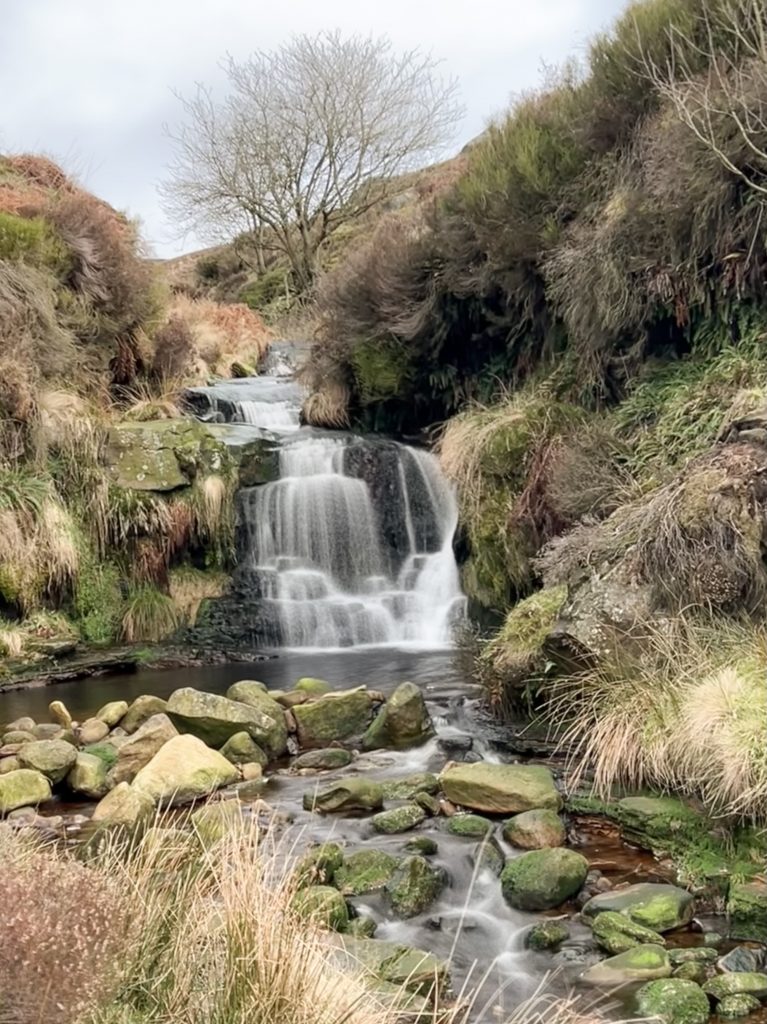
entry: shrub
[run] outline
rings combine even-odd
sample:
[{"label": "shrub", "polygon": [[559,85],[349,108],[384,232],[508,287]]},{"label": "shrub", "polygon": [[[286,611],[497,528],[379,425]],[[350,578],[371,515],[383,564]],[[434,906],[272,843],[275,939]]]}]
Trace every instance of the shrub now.
[{"label": "shrub", "polygon": [[187,322],[176,314],[171,316],[165,325],[160,328],[154,339],[154,356],[152,364],[152,376],[164,380],[182,377],[188,370],[195,357],[195,346],[193,334]]},{"label": "shrub", "polygon": [[82,561],[74,598],[74,612],[83,638],[86,642],[98,646],[105,646],[116,641],[119,632],[124,603],[120,574],[116,566],[110,562],[96,560],[89,551]]},{"label": "shrub", "polygon": [[71,266],[71,257],[64,243],[50,224],[41,217],[27,219],[0,211],[0,260],[12,262],[24,262],[48,270],[57,278],[64,278]]},{"label": "shrub", "polygon": [[283,300],[290,297],[290,290],[288,285],[289,273],[279,267],[273,267],[249,282],[240,290],[239,300],[255,311],[262,311],[276,301]]},{"label": "shrub", "polygon": [[144,641],[151,642],[159,642],[171,636],[181,626],[181,617],[178,609],[171,598],[150,584],[144,584],[135,587],[130,591],[122,617],[120,631],[121,639],[129,643]]}]

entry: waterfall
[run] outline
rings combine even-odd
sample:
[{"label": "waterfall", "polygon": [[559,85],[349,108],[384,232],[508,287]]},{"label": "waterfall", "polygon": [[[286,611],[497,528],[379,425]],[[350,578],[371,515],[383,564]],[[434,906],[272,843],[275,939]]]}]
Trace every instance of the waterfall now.
[{"label": "waterfall", "polygon": [[237,572],[238,593],[257,610],[254,631],[263,645],[302,648],[336,648],[363,645],[415,645],[432,648],[449,645],[454,627],[466,612],[452,545],[458,517],[455,496],[431,453],[394,442],[299,428],[299,404],[294,396],[295,385],[275,378],[260,378],[197,389],[192,399],[198,413],[213,410],[230,422],[268,429],[279,437],[279,478],[272,482],[239,492],[240,562]]}]

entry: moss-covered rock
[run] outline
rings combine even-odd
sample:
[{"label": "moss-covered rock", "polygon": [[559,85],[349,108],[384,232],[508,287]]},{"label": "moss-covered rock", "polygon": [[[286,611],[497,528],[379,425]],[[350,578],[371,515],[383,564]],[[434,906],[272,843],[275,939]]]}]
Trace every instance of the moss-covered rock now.
[{"label": "moss-covered rock", "polygon": [[126,733],[131,734],[135,732],[149,719],[155,715],[165,713],[167,708],[167,702],[161,698],[151,695],[139,695],[130,705],[121,722],[121,727]]},{"label": "moss-covered rock", "polygon": [[364,779],[347,779],[338,782],[320,791],[315,789],[304,794],[303,801],[304,809],[324,813],[330,813],[356,811],[377,811],[383,807],[383,788],[377,783]]},{"label": "moss-covered rock", "polygon": [[360,970],[401,989],[432,994],[434,990],[441,990],[448,985],[449,979],[446,965],[430,953],[392,942],[356,938],[344,936],[343,947],[348,955],[344,965],[356,971]]},{"label": "moss-covered rock", "polygon": [[720,1020],[730,1020],[745,1017],[760,1009],[761,1005],[759,1000],[753,996],[743,993],[724,997],[719,1003],[717,1007],[717,1015]]},{"label": "moss-covered rock", "polygon": [[271,693],[266,685],[262,682],[254,680],[240,680],[230,686],[227,690],[225,695],[227,699],[241,703],[248,704],[258,707],[265,695],[275,702],[276,700],[275,693]]},{"label": "moss-covered rock", "polygon": [[408,831],[422,823],[426,817],[426,811],[416,803],[410,803],[399,807],[380,812],[371,818],[371,825],[376,832],[383,834],[396,834]]},{"label": "moss-covered rock", "polygon": [[636,996],[636,1004],[639,1015],[643,1018],[655,1018],[670,1024],[707,1024],[710,1012],[708,999],[702,989],[692,981],[673,978],[669,978],[649,982],[640,988]]},{"label": "moss-covered rock", "polygon": [[767,974],[752,972],[733,972],[714,977],[708,980],[703,987],[704,992],[717,1001],[721,1000],[728,996],[744,994],[750,995],[760,999],[767,997]]},{"label": "moss-covered rock", "polygon": [[368,916],[358,916],[350,921],[345,933],[356,938],[367,939],[372,938],[375,934],[377,929],[377,925],[374,919]]},{"label": "moss-covered rock", "polygon": [[297,726],[299,743],[304,747],[323,747],[336,740],[343,741],[360,736],[368,726],[373,710],[373,702],[369,694],[363,689],[331,693],[317,700],[294,706],[293,711]]},{"label": "moss-covered rock", "polygon": [[192,734],[207,744],[218,749],[232,736],[245,730],[271,759],[281,756],[287,748],[287,730],[282,709],[275,702],[271,702],[275,710],[266,709],[269,698],[264,695],[258,706],[235,701],[189,687],[174,691],[168,702],[167,713],[179,730]]},{"label": "moss-covered rock", "polygon": [[126,781],[131,782],[142,768],[147,765],[165,744],[179,734],[167,714],[161,713],[153,716],[143,722],[136,730],[118,749],[115,763],[110,772],[110,779],[113,785]]},{"label": "moss-covered rock", "polygon": [[118,748],[113,742],[104,742],[104,743],[88,745],[82,748],[83,752],[98,757],[104,764],[107,771],[116,763],[118,752]]},{"label": "moss-covered rock", "polygon": [[62,781],[75,764],[77,753],[72,745],[62,740],[39,740],[23,745],[17,756],[22,767],[41,773],[54,785]]},{"label": "moss-covered rock", "polygon": [[309,677],[303,677],[296,682],[293,690],[315,697],[321,697],[331,692],[333,688],[330,683],[320,679]]},{"label": "moss-covered rock", "polygon": [[340,844],[333,842],[326,842],[310,848],[301,857],[296,867],[296,874],[299,886],[303,887],[307,885],[327,885],[334,883],[336,875],[344,864],[344,854]]},{"label": "moss-covered rock", "polygon": [[343,895],[334,887],[319,885],[312,885],[301,889],[295,894],[292,906],[301,917],[310,918],[322,926],[331,930],[340,932],[345,931],[349,923],[349,910]]},{"label": "moss-covered rock", "polygon": [[151,797],[153,802],[161,804],[177,804],[207,796],[222,787],[237,781],[239,775],[233,765],[217,751],[208,748],[201,740],[191,735],[181,735],[169,740],[137,775],[132,785],[135,791]]},{"label": "moss-covered rock", "polygon": [[730,924],[730,933],[733,938],[761,942],[767,944],[767,883],[759,879],[748,882],[732,882],[729,889],[727,907]]},{"label": "moss-covered rock", "polygon": [[111,729],[118,725],[129,710],[129,705],[125,700],[110,701],[98,711],[95,717],[102,721]]},{"label": "moss-covered rock", "polygon": [[107,794],[99,803],[94,810],[91,820],[96,824],[111,826],[123,826],[132,827],[147,819],[154,811],[154,801],[152,797],[134,789],[128,782],[122,782]]},{"label": "moss-covered rock", "polygon": [[704,983],[708,975],[705,963],[686,962],[672,968],[672,977],[692,981],[699,985]]},{"label": "moss-covered rock", "polygon": [[493,828],[493,823],[486,818],[478,815],[462,813],[455,815],[448,819],[446,827],[447,831],[453,835],[471,838],[481,838],[488,834]]},{"label": "moss-covered rock", "polygon": [[292,765],[295,769],[302,770],[310,769],[315,770],[334,770],[348,766],[353,758],[351,752],[341,747],[331,748],[308,751],[296,758]]},{"label": "moss-covered rock", "polygon": [[662,947],[648,944],[639,946],[594,965],[586,970],[581,977],[586,983],[612,989],[631,982],[648,981],[669,977],[672,971],[666,950]]},{"label": "moss-covered rock", "polygon": [[22,807],[33,807],[51,799],[51,787],[49,779],[42,772],[25,767],[0,775],[0,814],[5,814]]},{"label": "moss-covered rock", "polygon": [[532,850],[563,846],[566,836],[564,824],[556,812],[550,809],[539,809],[521,813],[504,822],[502,833],[505,840],[518,848]]},{"label": "moss-covered rock", "polygon": [[404,849],[408,852],[418,854],[422,856],[431,856],[438,853],[438,845],[435,840],[428,836],[421,836],[410,837],[404,845]]},{"label": "moss-covered rock", "polygon": [[142,422],[132,421],[115,424],[109,432],[105,454],[106,467],[110,479],[117,487],[142,491],[168,492],[190,485],[199,473],[227,471],[231,464],[231,459],[224,444],[211,435],[204,424],[192,419],[168,419]]},{"label": "moss-covered rock", "polygon": [[542,808],[557,810],[561,807],[561,798],[555,786],[553,777],[549,769],[542,766],[483,763],[449,765],[440,776],[440,782],[446,797],[454,803],[479,811],[498,814],[515,813]]},{"label": "moss-covered rock", "polygon": [[563,942],[567,940],[570,934],[569,929],[562,921],[543,921],[533,926],[527,934],[525,941],[527,948],[537,951],[544,951],[556,949]]},{"label": "moss-covered rock", "polygon": [[508,862],[501,876],[501,884],[504,897],[511,906],[523,910],[545,910],[557,907],[577,893],[584,884],[588,870],[588,863],[584,857],[574,851],[563,848],[555,848],[528,852]]},{"label": "moss-covered rock", "polygon": [[66,777],[66,782],[69,789],[76,794],[81,794],[91,799],[100,799],[106,795],[110,788],[105,764],[101,759],[91,754],[80,752],[76,754],[76,761]]},{"label": "moss-covered rock", "polygon": [[404,859],[399,865],[385,887],[386,896],[393,912],[399,917],[410,918],[426,910],[440,894],[446,883],[445,875],[442,869],[433,867],[422,856],[414,855]]},{"label": "moss-covered rock", "polygon": [[335,873],[335,884],[346,895],[358,896],[382,890],[392,877],[399,863],[399,859],[383,851],[377,850],[362,850],[348,856]]},{"label": "moss-covered rock", "polygon": [[613,911],[606,911],[591,919],[593,933],[598,945],[611,955],[616,955],[642,944],[652,944],[664,946],[666,942],[659,933],[636,923],[623,914]]},{"label": "moss-covered rock", "polygon": [[419,793],[424,792],[432,795],[437,793],[439,789],[439,781],[436,775],[428,772],[423,772],[382,782],[384,794],[387,800],[410,800],[415,798]]},{"label": "moss-covered rock", "polygon": [[362,738],[362,747],[366,750],[385,748],[398,749],[405,749],[423,744],[434,735],[434,729],[421,690],[413,683],[405,682],[398,687],[380,710]]},{"label": "moss-covered rock", "polygon": [[471,859],[476,871],[488,870],[498,877],[501,876],[506,865],[506,859],[503,852],[497,842],[490,838],[485,838],[482,842],[477,844],[472,851]]},{"label": "moss-covered rock", "polygon": [[624,888],[597,895],[587,902],[581,911],[585,919],[593,918],[606,911],[614,911],[623,914],[636,923],[661,933],[681,927],[689,922],[693,916],[694,903],[692,895],[680,887],[661,883],[638,883]]},{"label": "moss-covered rock", "polygon": [[267,765],[268,761],[267,755],[255,741],[248,732],[244,731],[232,735],[221,748],[222,755],[235,765],[241,765],[251,763],[259,764],[263,767]]},{"label": "moss-covered rock", "polygon": [[545,646],[567,596],[567,586],[558,586],[545,589],[537,592],[519,602],[512,608],[499,632],[481,648],[480,660],[492,675],[490,690],[491,696],[500,701],[504,687],[517,687],[533,674],[543,668],[546,659]]},{"label": "moss-covered rock", "polygon": [[669,949],[669,959],[673,967],[686,963],[693,963],[712,964],[716,962],[719,955],[716,949],[703,946],[697,947]]}]

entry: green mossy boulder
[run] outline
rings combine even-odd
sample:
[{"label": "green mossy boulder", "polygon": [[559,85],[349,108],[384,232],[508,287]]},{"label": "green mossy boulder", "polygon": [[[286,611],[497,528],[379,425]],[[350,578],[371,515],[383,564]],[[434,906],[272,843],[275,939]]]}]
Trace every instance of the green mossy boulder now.
[{"label": "green mossy boulder", "polygon": [[423,912],[435,901],[442,891],[447,881],[443,869],[432,867],[423,856],[414,855],[404,859],[399,865],[385,887],[386,896],[394,914],[402,918],[409,918]]},{"label": "green mossy boulder", "polygon": [[95,808],[91,818],[92,822],[109,826],[123,826],[132,827],[147,819],[154,811],[154,801],[151,796],[136,790],[127,782],[122,782],[107,794]]},{"label": "green mossy boulder", "polygon": [[293,760],[292,767],[298,770],[335,770],[348,766],[353,760],[352,753],[344,748],[338,747],[308,751]]},{"label": "green mossy boulder", "polygon": [[[449,986],[449,978],[446,965],[430,953],[392,942],[343,936],[343,949],[347,955],[341,962],[343,967],[354,972],[361,970],[384,982],[397,987],[400,992],[404,989],[414,992],[423,992],[430,995]],[[429,1012],[429,1021],[434,1016]]]},{"label": "green mossy boulder", "polygon": [[362,850],[348,856],[335,873],[335,883],[342,893],[353,896],[359,896],[382,890],[390,880],[399,864],[399,859],[383,851],[377,850]]},{"label": "green mossy boulder", "polygon": [[5,814],[22,807],[35,807],[51,798],[51,786],[48,777],[40,772],[26,767],[22,768],[0,775],[0,814]]},{"label": "green mossy boulder", "polygon": [[692,981],[699,985],[703,984],[707,977],[707,970],[705,964],[693,962],[686,962],[672,968],[672,977]]},{"label": "green mossy boulder", "polygon": [[104,742],[106,743],[93,744],[83,747],[82,752],[90,754],[99,758],[104,764],[107,771],[116,763],[118,754],[118,748],[113,742]]},{"label": "green mossy boulder", "polygon": [[292,689],[311,696],[320,697],[332,692],[333,687],[327,682],[323,680],[309,677],[305,677],[298,680]]},{"label": "green mossy boulder", "polygon": [[109,431],[105,454],[107,472],[112,483],[119,488],[144,491],[168,492],[190,485],[199,474],[226,471],[231,465],[231,459],[224,444],[215,438],[203,423],[192,419],[147,420],[116,423]]},{"label": "green mossy boulder", "polygon": [[378,783],[360,778],[354,778],[337,782],[322,790],[313,790],[303,795],[303,809],[324,813],[359,811],[376,811],[382,808],[384,799],[382,787]]},{"label": "green mossy boulder", "polygon": [[435,732],[421,690],[413,683],[405,682],[398,687],[380,710],[363,737],[362,746],[364,750],[384,749],[405,749],[421,745],[434,736]]},{"label": "green mossy boulder", "polygon": [[334,842],[327,842],[309,848],[301,857],[296,866],[296,873],[299,886],[304,887],[308,885],[328,885],[335,882],[335,877],[344,862],[344,852],[340,845]]},{"label": "green mossy boulder", "polygon": [[264,767],[268,764],[268,756],[253,739],[248,732],[244,731],[232,735],[221,748],[221,754],[229,760],[232,764],[239,765],[254,763]]},{"label": "green mossy boulder", "polygon": [[504,822],[502,833],[505,840],[516,847],[527,850],[535,850],[562,846],[566,838],[564,823],[555,811],[550,809],[537,809],[518,814]]},{"label": "green mossy boulder", "polygon": [[639,946],[596,964],[586,970],[581,976],[585,983],[613,989],[629,983],[655,980],[670,977],[672,969],[666,951],[663,947],[648,944]]},{"label": "green mossy boulder", "polygon": [[726,997],[720,1001],[717,1007],[717,1015],[720,1020],[731,1020],[745,1017],[760,1009],[761,1005],[759,1000],[753,996],[746,994],[735,994]]},{"label": "green mossy boulder", "polygon": [[239,800],[218,800],[206,804],[196,809],[191,816],[192,825],[203,847],[211,847],[241,825],[243,820],[243,813]]},{"label": "green mossy boulder", "polygon": [[111,787],[107,777],[107,771],[104,762],[94,755],[82,752],[76,754],[76,761],[66,777],[67,786],[74,794],[81,794],[89,798],[98,800],[105,796]]},{"label": "green mossy boulder", "polygon": [[587,902],[581,911],[585,919],[593,918],[604,911],[615,911],[628,917],[636,923],[661,933],[673,930],[688,924],[692,917],[694,908],[693,896],[683,888],[663,883],[639,883],[598,895]]},{"label": "green mossy boulder", "polygon": [[455,804],[482,812],[496,814],[513,814],[536,809],[560,810],[561,798],[555,786],[552,774],[548,768],[541,766],[482,763],[454,764],[447,767],[440,777],[441,787],[446,797]]},{"label": "green mossy boulder", "polygon": [[712,964],[716,962],[719,956],[717,949],[700,946],[702,947],[678,948],[669,950],[669,959],[673,967],[689,962],[707,964]]},{"label": "green mossy boulder", "polygon": [[373,711],[373,703],[369,694],[363,689],[331,693],[317,700],[297,705],[292,710],[296,722],[299,742],[301,746],[306,748],[325,747],[332,741],[350,740],[361,735],[368,726]]},{"label": "green mossy boulder", "polygon": [[568,926],[558,921],[543,921],[533,926],[527,934],[525,942],[527,948],[537,951],[546,951],[555,949],[569,938],[570,932]]},{"label": "green mossy boulder", "polygon": [[493,823],[486,818],[473,814],[461,813],[450,817],[447,822],[446,829],[450,834],[470,838],[482,838],[493,830]]},{"label": "green mossy boulder", "polygon": [[149,719],[156,715],[165,713],[167,709],[167,701],[152,695],[139,695],[130,705],[120,724],[122,729],[128,734],[134,733]]},{"label": "green mossy boulder", "polygon": [[588,861],[581,855],[564,847],[527,852],[507,862],[500,879],[504,898],[514,908],[528,911],[545,910],[557,907],[576,894],[584,884],[588,870]]},{"label": "green mossy boulder", "polygon": [[762,1000],[767,996],[767,974],[752,972],[733,972],[714,977],[706,982],[703,987],[704,991],[715,1000],[719,1001],[728,996],[746,994]]},{"label": "green mossy boulder", "polygon": [[334,887],[319,885],[313,885],[300,889],[293,898],[293,907],[301,917],[312,919],[321,926],[331,930],[341,932],[345,931],[349,923],[349,910],[343,895]]},{"label": "green mossy boulder", "polygon": [[381,834],[396,834],[408,831],[422,823],[426,817],[426,811],[417,804],[412,803],[381,812],[371,817],[371,824],[374,830]]},{"label": "green mossy boulder", "polygon": [[97,713],[95,717],[105,723],[110,729],[116,727],[127,713],[129,709],[128,702],[120,700],[110,702],[103,706]]},{"label": "green mossy boulder", "polygon": [[767,883],[759,880],[746,882],[732,882],[729,889],[727,907],[730,924],[730,933],[732,938],[760,942],[767,945]]},{"label": "green mossy boulder", "polygon": [[500,877],[506,865],[506,859],[503,852],[495,839],[485,838],[482,842],[477,844],[472,851],[471,859],[474,866],[478,871],[488,870],[498,877]]},{"label": "green mossy boulder", "polygon": [[190,688],[184,688],[174,692],[168,702],[168,715],[180,731],[188,733],[198,738],[208,745],[218,749],[232,736],[245,730],[270,758],[276,758],[284,754],[287,748],[287,729],[282,709],[263,694],[259,706],[233,701],[228,698]]},{"label": "green mossy boulder", "polygon": [[144,768],[139,771],[132,785],[135,790],[148,796],[157,804],[178,804],[210,795],[218,789],[237,781],[239,776],[233,765],[217,751],[212,750],[196,737],[191,735],[180,735],[168,741]]},{"label": "green mossy boulder", "polygon": [[707,1024],[710,1013],[708,998],[700,987],[693,981],[675,978],[668,978],[649,982],[640,988],[636,996],[636,1005],[639,1015],[643,1018],[651,1018],[663,1021],[667,1024]]},{"label": "green mossy boulder", "polygon": [[75,763],[77,755],[76,749],[70,744],[62,740],[38,740],[24,745],[17,754],[21,767],[41,773],[54,785],[64,780]]},{"label": "green mossy boulder", "polygon": [[665,941],[661,935],[653,930],[637,924],[624,915],[611,910],[600,914],[591,920],[594,937],[600,947],[611,955],[616,955],[643,944],[665,945]]},{"label": "green mossy boulder", "polygon": [[404,845],[404,849],[408,852],[418,854],[422,856],[428,856],[437,855],[439,848],[435,840],[430,837],[420,835],[409,838]]},{"label": "green mossy boulder", "polygon": [[368,916],[358,916],[350,921],[345,933],[356,938],[367,939],[373,937],[377,929],[377,925],[374,919]]},{"label": "green mossy boulder", "polygon": [[225,696],[230,700],[258,707],[265,696],[276,703],[276,697],[270,692],[265,684],[259,681],[251,680],[242,680],[231,685],[227,690]]},{"label": "green mossy boulder", "polygon": [[169,717],[164,712],[153,716],[146,720],[118,748],[115,762],[110,771],[110,781],[114,785],[124,782],[131,782],[142,768],[146,766],[164,745],[179,734]]},{"label": "green mossy boulder", "polygon": [[422,772],[407,776],[384,781],[382,786],[386,800],[412,800],[420,793],[424,792],[431,795],[437,794],[439,787],[439,781],[436,775],[428,772]]}]

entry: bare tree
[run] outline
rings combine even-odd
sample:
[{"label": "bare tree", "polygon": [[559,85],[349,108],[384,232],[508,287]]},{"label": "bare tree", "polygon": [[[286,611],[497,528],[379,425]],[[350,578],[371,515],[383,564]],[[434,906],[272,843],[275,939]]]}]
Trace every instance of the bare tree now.
[{"label": "bare tree", "polygon": [[691,31],[685,31],[676,26],[669,28],[669,58],[661,65],[645,53],[644,64],[646,74],[661,96],[667,99],[678,117],[729,172],[741,179],[748,188],[763,196],[767,194],[767,3],[763,0],[701,0],[700,12]]},{"label": "bare tree", "polygon": [[261,252],[269,246],[287,256],[299,290],[309,289],[316,275],[320,248],[335,231],[407,186],[400,176],[436,158],[462,113],[456,101],[456,83],[438,78],[436,61],[416,50],[397,53],[385,38],[343,38],[336,31],[313,37],[300,35],[273,52],[257,52],[245,61],[226,60],[229,94],[218,104],[209,89],[199,85],[194,96],[181,99],[185,116],[180,128],[170,133],[176,154],[161,192],[169,214],[182,224],[211,235],[248,231]]}]

